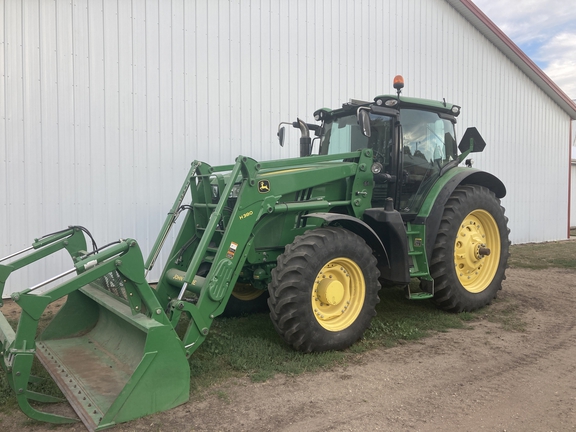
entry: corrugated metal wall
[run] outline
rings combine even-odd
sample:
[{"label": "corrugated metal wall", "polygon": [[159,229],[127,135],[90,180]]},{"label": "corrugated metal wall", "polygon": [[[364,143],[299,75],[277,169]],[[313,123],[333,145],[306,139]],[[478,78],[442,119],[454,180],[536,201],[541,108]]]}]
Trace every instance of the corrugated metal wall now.
[{"label": "corrugated metal wall", "polygon": [[571,202],[570,209],[570,227],[576,227],[576,160],[573,160],[571,166],[571,197],[570,204]]},{"label": "corrugated metal wall", "polygon": [[[392,92],[392,76],[402,73],[407,81],[404,95],[447,100],[462,105],[460,133],[469,125],[476,125],[489,143],[484,153],[476,156],[475,166],[493,172],[507,184],[509,194],[505,201],[514,243],[565,238],[567,222],[569,117],[482,35],[443,0],[362,1],[358,0],[276,0],[262,1],[174,0],[1,0],[0,5],[0,163],[0,257],[26,246],[36,237],[72,224],[85,225],[102,244],[120,237],[136,237],[146,254],[193,158],[215,164],[231,162],[238,153],[261,159],[293,157],[299,152],[295,132],[289,145],[281,150],[275,139],[278,121],[295,120],[297,115],[311,122],[314,109],[337,106],[349,98],[370,99],[379,94]],[[8,289],[16,291],[70,266],[64,256],[15,274]]]},{"label": "corrugated metal wall", "polygon": [[572,145],[571,152],[571,191],[570,204],[570,227],[576,227],[576,121],[572,121],[571,128],[572,132],[571,141]]}]

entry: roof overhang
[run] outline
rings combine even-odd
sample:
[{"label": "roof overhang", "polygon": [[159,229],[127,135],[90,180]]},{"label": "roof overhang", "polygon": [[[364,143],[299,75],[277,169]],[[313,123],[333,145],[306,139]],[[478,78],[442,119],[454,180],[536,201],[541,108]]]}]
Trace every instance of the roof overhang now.
[{"label": "roof overhang", "polygon": [[445,0],[462,15],[490,41],[501,51],[551,98],[572,118],[576,120],[576,103],[569,98],[529,57],[470,0]]}]

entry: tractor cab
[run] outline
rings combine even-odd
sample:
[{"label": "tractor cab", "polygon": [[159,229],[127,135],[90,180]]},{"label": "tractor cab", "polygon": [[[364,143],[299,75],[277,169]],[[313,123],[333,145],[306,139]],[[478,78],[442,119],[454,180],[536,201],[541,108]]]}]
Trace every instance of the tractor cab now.
[{"label": "tractor cab", "polygon": [[[404,80],[398,75],[393,82],[398,94],[377,96],[373,102],[352,100],[336,110],[321,108],[314,113],[315,120],[320,121],[321,125],[311,125],[299,120],[292,125],[301,129],[301,156],[309,156],[315,146],[309,136],[311,128],[315,131],[319,141],[318,154],[329,155],[352,152],[367,148],[373,151],[373,163],[371,169],[374,176],[374,186],[372,196],[372,207],[383,207],[386,199],[392,198],[395,209],[402,213],[404,219],[409,220],[417,214],[427,194],[435,182],[449,169],[457,166],[464,158],[457,153],[455,126],[461,107],[448,103],[400,96]],[[473,148],[465,144],[462,151],[466,156]],[[476,130],[473,141],[480,142],[481,138]],[[284,131],[281,126],[278,133],[283,137]]]},{"label": "tractor cab", "polygon": [[359,105],[353,101],[334,111],[321,110],[316,113],[322,122],[319,154],[343,153],[369,147],[374,153],[374,162],[371,168],[374,175],[374,186],[372,203],[373,207],[383,207],[385,199],[392,198],[396,209],[405,215],[416,215],[427,193],[438,178],[449,168],[458,164],[458,157],[455,130],[456,117],[459,113],[459,107],[427,100],[387,95],[377,97],[374,102]]}]

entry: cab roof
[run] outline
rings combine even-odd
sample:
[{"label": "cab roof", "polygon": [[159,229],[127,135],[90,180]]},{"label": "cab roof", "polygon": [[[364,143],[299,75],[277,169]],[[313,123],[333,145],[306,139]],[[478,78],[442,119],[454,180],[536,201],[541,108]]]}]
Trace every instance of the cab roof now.
[{"label": "cab roof", "polygon": [[375,97],[372,102],[351,99],[349,102],[343,104],[341,108],[334,109],[322,108],[314,112],[314,116],[317,121],[331,117],[338,117],[348,113],[355,112],[358,107],[363,106],[367,107],[373,105],[385,108],[396,109],[396,110],[413,108],[428,110],[456,117],[460,114],[460,106],[442,101],[433,100],[392,95],[381,95]]}]

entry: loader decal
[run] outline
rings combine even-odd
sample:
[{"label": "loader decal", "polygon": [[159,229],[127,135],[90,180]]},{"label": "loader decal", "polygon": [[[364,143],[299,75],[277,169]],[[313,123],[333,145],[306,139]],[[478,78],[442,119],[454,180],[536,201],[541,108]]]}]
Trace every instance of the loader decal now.
[{"label": "loader decal", "polygon": [[270,191],[270,184],[269,180],[260,180],[258,183],[258,191],[261,193],[266,193]]},{"label": "loader decal", "polygon": [[235,253],[238,246],[238,244],[234,242],[231,242],[230,246],[226,255],[227,258],[232,259],[234,258]]}]

